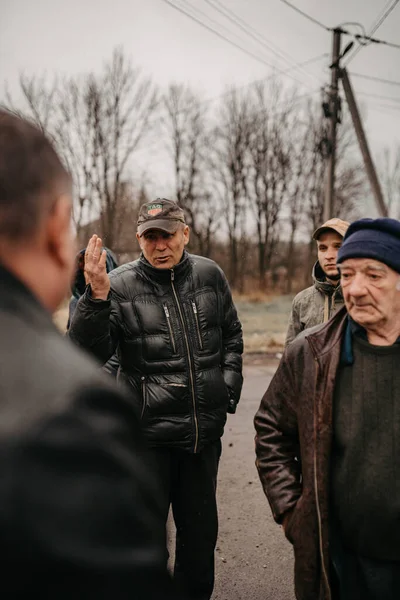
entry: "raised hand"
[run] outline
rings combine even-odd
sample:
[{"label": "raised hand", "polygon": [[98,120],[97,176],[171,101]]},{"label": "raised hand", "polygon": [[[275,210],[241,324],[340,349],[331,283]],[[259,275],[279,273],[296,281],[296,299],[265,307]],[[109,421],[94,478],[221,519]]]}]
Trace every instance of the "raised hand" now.
[{"label": "raised hand", "polygon": [[84,271],[86,283],[91,285],[92,298],[97,299],[106,300],[108,296],[110,288],[110,282],[106,267],[106,250],[101,251],[102,245],[102,239],[95,235],[93,235],[89,241],[85,253],[85,262]]}]

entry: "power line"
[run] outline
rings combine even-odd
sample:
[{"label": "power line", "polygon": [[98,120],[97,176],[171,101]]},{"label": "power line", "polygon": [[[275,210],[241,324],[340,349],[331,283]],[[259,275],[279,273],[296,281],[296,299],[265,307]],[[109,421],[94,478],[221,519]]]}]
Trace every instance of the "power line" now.
[{"label": "power line", "polygon": [[[200,102],[198,106],[209,104],[234,92],[268,80],[274,77],[274,73],[259,79],[253,80],[244,85],[232,88],[218,95]],[[140,153],[149,149],[159,144],[159,132],[155,132],[151,134],[149,145],[138,148],[137,152]],[[293,66],[286,71],[288,71],[297,67],[307,65],[322,59],[322,58],[326,58],[327,54],[325,53]],[[310,92],[298,96],[293,100],[296,104],[301,100],[308,98],[310,98],[321,91],[321,88],[317,88]],[[153,126],[163,121],[164,117],[160,116],[155,119],[151,124]],[[273,114],[276,115],[280,114],[279,112]]]},{"label": "power line", "polygon": [[[400,0],[393,0],[395,1],[389,0],[383,10],[383,14],[375,19],[375,24],[373,24],[368,35],[369,36],[355,36],[357,40],[362,39],[371,43],[375,43],[382,44],[397,48],[400,48],[397,44],[376,39],[372,37],[374,34],[387,18],[393,10]],[[361,50],[363,46],[369,44],[363,44],[358,47],[350,57],[346,64],[346,66],[354,59]]]},{"label": "power line", "polygon": [[[367,108],[369,109],[367,110],[374,110],[383,114],[390,115],[394,118],[393,112],[394,113],[399,113],[400,109],[400,107],[391,105],[383,104],[378,104],[380,103],[376,104],[368,104]],[[400,114],[398,117],[396,114],[396,118],[400,118]]]},{"label": "power line", "polygon": [[[371,37],[380,27],[394,9],[399,2],[400,0],[394,0],[393,4],[392,5],[388,7],[386,11],[378,21],[375,26],[374,25],[372,29],[370,32]],[[390,3],[391,2],[387,3],[390,4]]]},{"label": "power line", "polygon": [[400,81],[390,80],[377,77],[359,73],[353,72],[349,74],[353,77],[363,78],[364,79],[378,82],[394,86],[399,86],[400,88]]},{"label": "power line", "polygon": [[362,95],[371,98],[389,101],[395,102],[396,103],[400,103],[400,97],[387,96],[383,95],[366,92],[362,91],[358,91],[356,95]]},{"label": "power line", "polygon": [[[275,72],[264,77],[253,80],[243,85],[234,87],[216,96],[209,98],[198,103],[199,106],[210,104],[225,96],[230,94],[234,91],[238,91],[247,87],[266,81],[275,77]],[[280,74],[284,75],[297,68],[310,65],[328,56],[325,52],[300,63],[298,63],[290,67],[285,71]],[[152,127],[162,122],[164,116],[157,116],[150,124]],[[312,91],[311,93],[298,96],[298,98],[302,98],[313,95],[322,89],[318,88]]]},{"label": "power line", "polygon": [[[217,30],[211,27],[207,24],[193,15],[183,9],[182,7],[178,6],[169,0],[162,0],[166,3],[175,9],[191,19],[209,31],[210,31],[219,37],[256,60],[271,68],[276,69],[278,73],[284,73],[283,69],[278,69],[269,63],[263,58],[255,54],[222,34]],[[301,85],[305,85],[303,83],[291,75],[286,75]]]},{"label": "power line", "polygon": [[312,22],[327,31],[331,29],[310,15],[289,2],[288,0],[281,0],[281,2],[282,2],[292,9],[300,14],[311,22]]},{"label": "power line", "polygon": [[[397,49],[400,49],[400,44],[378,39],[370,36],[362,35],[354,35],[354,36],[358,41],[363,40],[367,41],[371,43],[388,46],[389,47]],[[362,44],[365,45],[370,45],[368,44]],[[348,32],[343,32],[346,33]]]},{"label": "power line", "polygon": [[[266,48],[279,58],[284,60],[288,65],[292,65],[297,62],[292,56],[276,47],[252,26],[218,0],[203,0],[208,4],[246,33],[249,37]],[[302,68],[303,73],[316,79],[319,81],[317,77],[303,69]]]},{"label": "power line", "polygon": [[372,32],[378,23],[382,15],[391,4],[392,4],[393,0],[387,0],[387,1],[384,7],[379,12],[377,16],[374,20],[370,27],[371,31]]},{"label": "power line", "polygon": [[[348,64],[360,51],[362,46],[374,43],[388,46],[396,49],[400,49],[400,45],[389,41],[379,39],[372,37],[373,35],[386,19],[398,3],[400,0],[394,0],[394,4],[390,6],[388,10],[380,17],[378,17],[378,21],[372,28],[368,35],[352,34],[351,32],[344,29],[340,26],[339,28],[342,33],[353,37],[361,43],[361,44],[354,52],[347,63]],[[292,9],[310,21],[327,31],[332,31],[335,29],[325,25],[307,13],[297,7],[287,0],[280,0],[285,4]],[[352,25],[356,25],[362,27],[361,23],[351,23]],[[393,0],[389,0],[390,4]],[[385,10],[388,5],[386,5]],[[364,43],[361,42],[362,39]]]},{"label": "power line", "polygon": [[207,14],[196,6],[191,5],[185,0],[181,0],[184,7],[190,8],[190,10],[197,14],[198,18],[204,17],[215,26],[220,27],[227,33],[235,36],[242,43],[246,44],[246,40],[240,37],[234,32],[226,27],[220,22],[213,19]]}]

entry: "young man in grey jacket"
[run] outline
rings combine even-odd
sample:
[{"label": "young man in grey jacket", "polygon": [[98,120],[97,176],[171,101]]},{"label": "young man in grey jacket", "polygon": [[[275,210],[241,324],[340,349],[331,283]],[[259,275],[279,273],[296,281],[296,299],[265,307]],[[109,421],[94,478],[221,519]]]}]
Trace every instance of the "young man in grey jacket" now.
[{"label": "young man in grey jacket", "polygon": [[343,305],[343,298],[340,283],[340,275],[336,265],[337,253],[342,244],[343,238],[347,230],[349,223],[338,218],[334,218],[327,221],[314,231],[313,238],[317,242],[318,259],[313,268],[313,285],[298,293],[293,301],[285,345],[290,344],[301,331],[328,321]]}]

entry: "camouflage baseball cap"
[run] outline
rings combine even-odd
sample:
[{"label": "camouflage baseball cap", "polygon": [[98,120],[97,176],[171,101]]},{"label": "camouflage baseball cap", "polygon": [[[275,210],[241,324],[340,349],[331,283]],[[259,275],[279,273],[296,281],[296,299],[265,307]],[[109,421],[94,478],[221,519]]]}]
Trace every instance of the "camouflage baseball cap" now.
[{"label": "camouflage baseball cap", "polygon": [[317,228],[313,234],[313,240],[317,240],[321,234],[327,231],[332,230],[338,233],[343,238],[350,224],[346,221],[342,220],[338,218],[332,218],[325,222],[324,224]]},{"label": "camouflage baseball cap", "polygon": [[175,233],[180,223],[185,223],[184,211],[173,201],[162,198],[158,198],[154,201],[143,204],[140,208],[137,225],[137,230],[140,237],[147,231],[151,229],[157,229],[171,233]]}]

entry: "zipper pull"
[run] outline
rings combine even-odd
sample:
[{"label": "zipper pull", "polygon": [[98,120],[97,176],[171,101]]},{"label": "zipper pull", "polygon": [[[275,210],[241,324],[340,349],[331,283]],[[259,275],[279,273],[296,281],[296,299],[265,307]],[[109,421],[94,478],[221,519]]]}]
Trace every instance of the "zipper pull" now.
[{"label": "zipper pull", "polygon": [[196,305],[194,301],[192,301],[192,305],[194,314],[198,315],[197,314],[197,309]]},{"label": "zipper pull", "polygon": [[164,307],[164,311],[166,315],[166,316],[169,320],[170,316],[169,311],[167,306],[165,304]]},{"label": "zipper pull", "polygon": [[174,281],[174,271],[175,270],[171,269],[171,281]]}]

